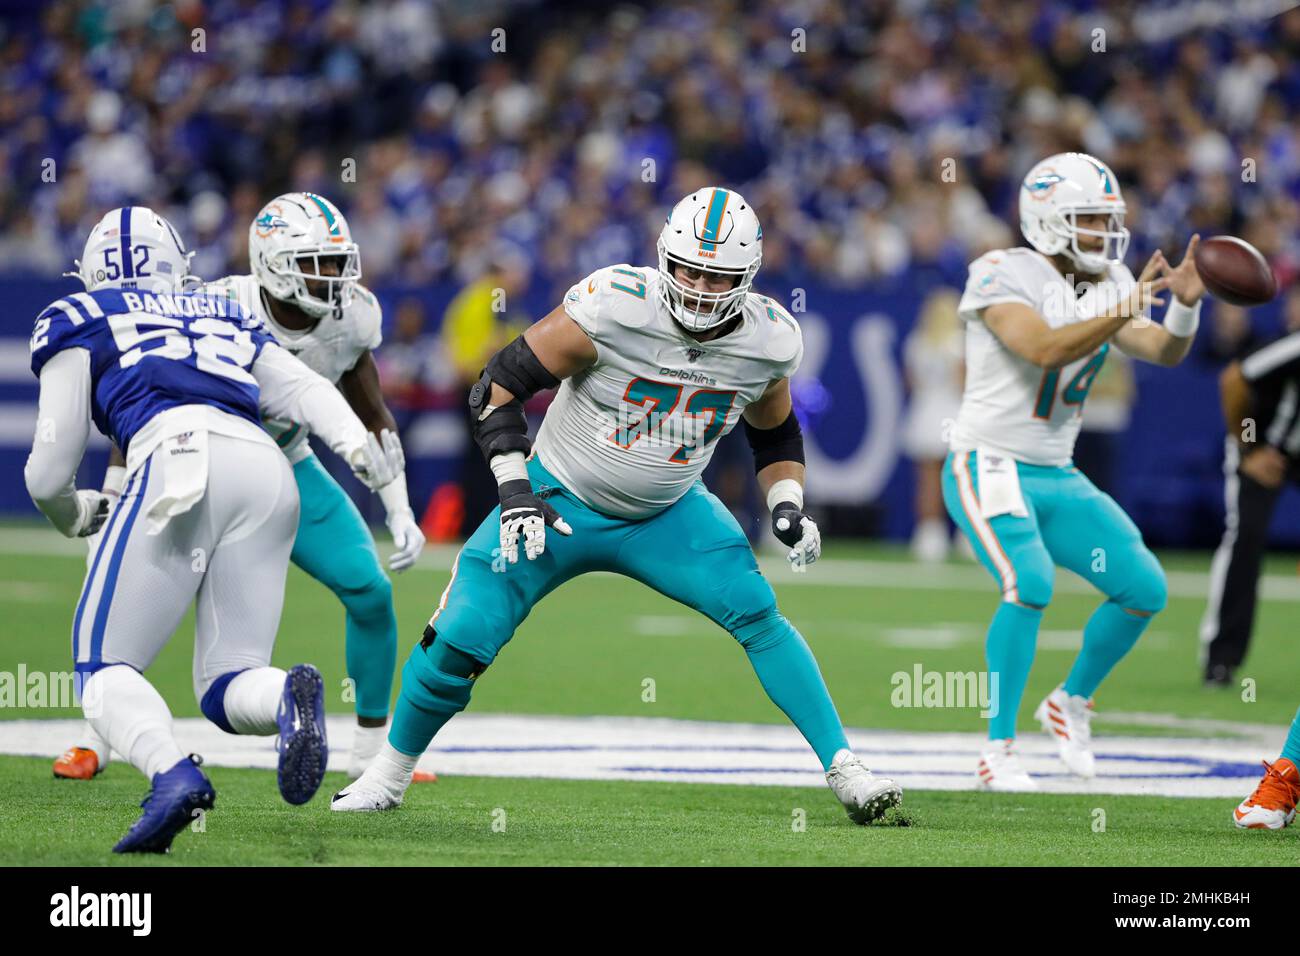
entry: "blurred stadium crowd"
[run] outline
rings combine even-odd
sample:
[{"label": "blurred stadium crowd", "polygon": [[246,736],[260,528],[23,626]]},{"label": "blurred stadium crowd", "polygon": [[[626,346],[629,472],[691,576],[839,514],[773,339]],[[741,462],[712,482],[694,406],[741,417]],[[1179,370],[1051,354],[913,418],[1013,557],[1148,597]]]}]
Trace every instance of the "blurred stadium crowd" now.
[{"label": "blurred stadium crowd", "polygon": [[[962,363],[955,303],[970,261],[989,248],[1020,244],[1016,207],[1021,176],[1043,155],[1079,148],[1108,160],[1122,181],[1133,237],[1128,263],[1136,270],[1157,246],[1178,257],[1191,232],[1240,234],[1267,254],[1284,289],[1300,266],[1300,8],[1268,18],[1274,0],[746,0],[592,3],[587,0],[0,0],[0,282],[54,278],[69,267],[100,214],[123,203],[152,205],[176,224],[194,251],[193,271],[206,279],[247,270],[247,225],[267,199],[291,189],[321,192],[344,209],[360,247],[364,280],[386,301],[385,340],[378,357],[386,393],[405,435],[432,408],[457,416],[454,441],[430,425],[412,448],[479,461],[461,434],[462,395],[488,356],[592,270],[614,262],[650,263],[667,206],[697,186],[719,182],[740,190],[758,209],[766,240],[758,287],[789,302],[794,288],[818,294],[829,323],[847,325],[863,307],[882,312],[915,342],[896,353],[911,396],[901,449],[928,474],[944,454],[939,422],[956,412]],[[1160,379],[1194,421],[1171,436],[1141,417],[1140,377],[1116,355],[1094,387],[1076,460],[1104,488],[1122,460],[1130,487],[1116,491],[1147,529],[1163,515],[1165,539],[1217,524],[1220,493],[1216,368],[1285,328],[1300,329],[1300,288],[1291,289],[1280,315],[1214,305],[1198,346],[1200,370]],[[716,463],[727,503],[754,496],[747,451],[721,443]],[[861,434],[866,422],[842,417],[859,389],[855,372],[822,369],[825,387],[840,394],[835,431]],[[1189,481],[1174,509],[1168,486],[1143,509],[1144,477],[1165,472],[1170,464]],[[944,525],[941,506],[920,481],[917,524]],[[795,392],[802,416],[820,387],[814,380]],[[892,500],[911,502],[911,491],[891,478]],[[27,316],[15,317],[13,336],[27,335]],[[496,289],[507,291],[508,312],[494,307]]]},{"label": "blurred stadium crowd", "polygon": [[[1040,156],[1078,147],[1108,159],[1121,178],[1130,207],[1135,261],[1156,247],[1180,248],[1189,229],[1240,234],[1270,255],[1284,284],[1299,265],[1300,131],[1290,119],[1300,108],[1300,10],[1229,32],[1181,31],[1194,21],[1171,3],[869,0],[621,4],[308,0],[74,0],[46,5],[0,0],[0,269],[53,275],[67,267],[101,210],[132,201],[164,210],[198,251],[196,272],[213,276],[244,268],[245,225],[265,199],[288,188],[320,191],[344,208],[361,245],[366,282],[468,281],[505,259],[558,292],[600,264],[647,258],[667,203],[697,185],[719,180],[742,190],[761,212],[767,280],[808,275],[847,285],[920,267],[960,287],[966,262],[988,247],[1016,242],[1014,208],[1021,174]],[[54,160],[55,183],[44,181],[45,160]],[[355,160],[355,181],[344,181],[346,159]],[[1243,182],[1243,158],[1255,163]]]}]

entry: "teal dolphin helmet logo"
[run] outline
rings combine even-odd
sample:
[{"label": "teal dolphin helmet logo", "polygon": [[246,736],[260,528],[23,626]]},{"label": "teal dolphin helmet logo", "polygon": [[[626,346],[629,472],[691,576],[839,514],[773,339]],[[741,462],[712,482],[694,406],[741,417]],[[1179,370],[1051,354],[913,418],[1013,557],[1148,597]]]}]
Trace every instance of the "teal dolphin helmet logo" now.
[{"label": "teal dolphin helmet logo", "polygon": [[1045,172],[1026,181],[1025,188],[1036,198],[1044,198],[1054,189],[1056,185],[1063,181],[1065,177],[1053,172]]}]

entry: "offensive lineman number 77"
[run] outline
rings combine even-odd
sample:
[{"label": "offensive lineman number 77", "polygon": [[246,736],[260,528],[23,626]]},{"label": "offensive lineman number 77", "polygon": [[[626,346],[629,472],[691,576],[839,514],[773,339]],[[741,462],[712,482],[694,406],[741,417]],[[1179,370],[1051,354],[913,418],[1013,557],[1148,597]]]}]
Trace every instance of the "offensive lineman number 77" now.
[{"label": "offensive lineman number 77", "polygon": [[[646,409],[645,414],[635,422],[622,425],[608,438],[627,450],[638,440],[654,433],[675,410],[682,396],[683,386],[639,377],[628,383],[620,408],[636,405]],[[725,425],[736,394],[733,390],[700,389],[691,393],[685,404],[684,412],[688,420],[707,415],[708,421],[698,439],[681,443],[669,458],[670,463],[687,464],[693,454],[718,437]]]}]

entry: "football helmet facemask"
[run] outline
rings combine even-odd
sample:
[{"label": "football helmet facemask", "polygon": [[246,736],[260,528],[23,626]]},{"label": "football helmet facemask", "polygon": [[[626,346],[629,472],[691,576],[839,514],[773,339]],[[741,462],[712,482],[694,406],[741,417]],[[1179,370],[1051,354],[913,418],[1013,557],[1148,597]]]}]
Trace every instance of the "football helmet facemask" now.
[{"label": "football helmet facemask", "polygon": [[[657,244],[660,299],[673,318],[688,331],[701,332],[721,325],[740,313],[761,263],[762,253],[762,229],[752,208],[738,193],[721,187],[708,187],[696,191],[679,202],[668,215]],[[702,291],[684,285],[674,274],[679,265],[709,274],[725,276],[731,280],[730,286],[722,291]]]}]

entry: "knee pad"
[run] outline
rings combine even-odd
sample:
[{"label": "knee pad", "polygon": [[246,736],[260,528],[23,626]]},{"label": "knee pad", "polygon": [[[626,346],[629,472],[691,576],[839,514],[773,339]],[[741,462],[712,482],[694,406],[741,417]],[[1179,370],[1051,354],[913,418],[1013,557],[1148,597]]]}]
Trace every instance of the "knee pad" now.
[{"label": "knee pad", "polygon": [[351,616],[359,621],[373,621],[393,616],[392,586],[387,576],[380,572],[374,576],[362,587],[340,592],[339,597]]},{"label": "knee pad", "polygon": [[227,718],[224,703],[225,692],[231,681],[246,669],[241,669],[222,674],[212,681],[202,694],[199,701],[201,711],[206,718],[219,728],[228,733],[233,734],[237,733]]},{"label": "knee pad", "polygon": [[722,583],[715,593],[716,606],[697,608],[734,635],[746,626],[759,621],[773,614],[780,616],[776,609],[776,599],[771,585],[756,568],[739,574]]},{"label": "knee pad", "polygon": [[1004,592],[1004,600],[1040,610],[1045,609],[1052,599],[1054,583],[1054,569],[1049,560],[1042,562],[1037,561],[1016,567],[1016,586],[1014,592]]},{"label": "knee pad", "polygon": [[795,633],[793,628],[774,605],[760,614],[751,616],[730,631],[748,654],[766,650],[779,644]]},{"label": "knee pad", "polygon": [[439,639],[432,625],[426,628],[424,638],[412,652],[403,669],[401,695],[418,709],[450,718],[468,705],[474,681],[488,666]]},{"label": "knee pad", "polygon": [[1128,578],[1122,592],[1112,598],[1126,610],[1152,615],[1164,609],[1167,603],[1168,593],[1167,580],[1163,569],[1153,554],[1144,548],[1144,554]]}]

